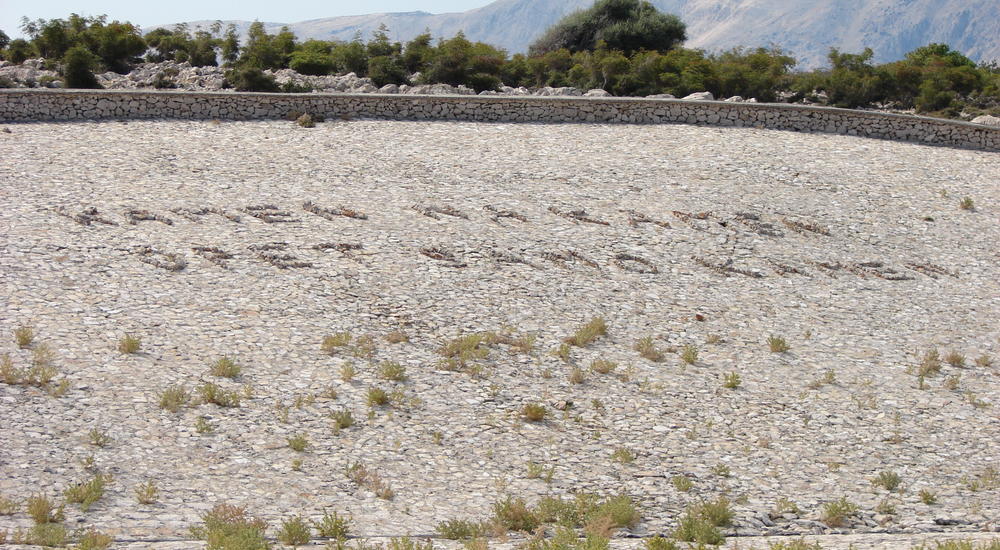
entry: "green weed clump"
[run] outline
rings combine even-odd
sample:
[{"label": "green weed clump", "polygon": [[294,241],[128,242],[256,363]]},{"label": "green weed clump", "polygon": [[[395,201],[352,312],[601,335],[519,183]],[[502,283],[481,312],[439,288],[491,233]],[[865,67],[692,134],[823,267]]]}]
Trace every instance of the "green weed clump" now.
[{"label": "green weed clump", "polygon": [[841,527],[847,525],[850,518],[857,513],[859,509],[857,505],[847,500],[845,496],[839,499],[825,503],[821,509],[821,521],[830,527]]},{"label": "green weed clump", "polygon": [[594,317],[585,325],[576,331],[573,335],[566,338],[565,342],[573,346],[580,347],[585,347],[602,336],[607,335],[607,326],[605,320],[600,317]]},{"label": "green weed clump", "polygon": [[787,352],[790,348],[790,347],[786,340],[782,336],[771,335],[767,340],[768,345],[771,352],[776,353],[780,353]]},{"label": "green weed clump", "polygon": [[406,368],[396,362],[386,361],[381,364],[379,368],[379,374],[380,378],[390,381],[402,382],[406,380]]},{"label": "green weed clump", "polygon": [[890,492],[896,491],[901,483],[901,479],[898,474],[892,471],[881,471],[875,478],[871,479],[872,486],[881,487]]},{"label": "green weed clump", "polygon": [[95,503],[103,497],[106,486],[113,481],[112,475],[98,474],[89,480],[70,487],[65,491],[65,495],[67,502],[80,504],[81,511],[85,512]]},{"label": "green weed clump", "polygon": [[350,344],[352,337],[351,332],[339,332],[324,338],[321,344],[321,350],[326,353],[331,355],[335,353],[340,349],[344,348]]},{"label": "green weed clump", "polygon": [[64,519],[64,506],[56,507],[53,501],[42,495],[34,495],[28,498],[26,505],[26,511],[29,517],[33,520],[35,524],[56,523],[61,523]]},{"label": "green weed clump", "polygon": [[698,356],[698,350],[695,346],[691,345],[687,345],[682,348],[680,356],[683,362],[689,365],[693,365],[697,362]]},{"label": "green weed clump", "polygon": [[634,346],[634,349],[644,358],[653,362],[662,362],[664,359],[664,353],[656,347],[651,336],[647,336],[638,340]]},{"label": "green weed clump", "polygon": [[244,507],[221,503],[214,506],[211,511],[202,516],[203,525],[191,529],[191,533],[195,538],[207,541],[207,550],[269,550],[271,546],[265,535],[267,525],[264,520],[253,517],[247,513]]},{"label": "green weed clump", "polygon": [[141,349],[141,339],[137,336],[130,334],[126,334],[119,342],[118,347],[118,351],[124,354],[135,354]]},{"label": "green weed clump", "polygon": [[341,516],[334,512],[325,512],[323,517],[318,522],[313,520],[312,524],[320,537],[330,538],[339,541],[346,540],[351,527],[351,521],[349,517]]},{"label": "green weed clump", "polygon": [[548,411],[543,405],[535,403],[527,403],[522,409],[522,416],[527,420],[531,422],[540,422],[544,420]]},{"label": "green weed clump", "polygon": [[240,406],[241,396],[238,392],[224,389],[213,383],[207,382],[199,386],[197,390],[201,397],[204,403],[209,403],[226,408],[235,408]]},{"label": "green weed clump", "polygon": [[299,516],[295,516],[282,522],[282,526],[277,536],[279,541],[286,545],[295,547],[309,543],[311,535],[311,531],[309,525]]},{"label": "green weed clump", "polygon": [[34,329],[30,326],[20,326],[14,330],[14,340],[19,349],[26,349],[31,347],[35,337]]},{"label": "green weed clump", "polygon": [[243,369],[231,359],[225,356],[221,357],[212,364],[210,372],[212,376],[234,379],[238,377]]},{"label": "green weed clump", "polygon": [[438,524],[435,529],[439,536],[446,539],[455,540],[467,540],[482,537],[486,532],[486,526],[481,522],[476,522],[468,520],[462,520],[454,519],[452,520],[447,520]]},{"label": "green weed clump", "polygon": [[161,393],[159,399],[159,407],[172,413],[176,413],[190,401],[190,394],[184,386],[170,386]]}]

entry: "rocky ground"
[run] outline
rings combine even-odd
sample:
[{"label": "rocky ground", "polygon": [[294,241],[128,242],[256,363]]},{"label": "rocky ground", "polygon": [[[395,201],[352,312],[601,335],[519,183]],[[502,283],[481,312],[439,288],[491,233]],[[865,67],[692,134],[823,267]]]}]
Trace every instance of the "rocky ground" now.
[{"label": "rocky ground", "polygon": [[[217,502],[237,504],[268,521],[270,536],[291,516],[317,519],[327,510],[351,515],[354,536],[426,535],[447,519],[488,519],[492,504],[508,495],[534,503],[545,496],[629,494],[643,515],[636,527],[617,530],[615,548],[635,548],[634,538],[671,533],[688,506],[725,496],[732,507],[729,546],[766,548],[764,536],[811,536],[825,548],[904,548],[941,536],[990,540],[1000,527],[1000,215],[1000,155],[829,135],[685,126],[536,125],[339,121],[305,129],[288,122],[152,122],[7,125],[0,133],[0,261],[6,305],[0,317],[7,371],[50,365],[58,370],[47,385],[12,376],[0,388],[0,497],[15,504],[0,519],[0,535],[32,527],[23,505],[34,494],[61,502],[67,489],[100,473],[114,476],[103,497],[87,510],[68,504],[65,525],[100,529],[128,547],[191,548],[190,528]],[[441,354],[442,346],[463,335],[498,333],[462,361]],[[240,397],[238,408],[204,403],[196,389],[209,382]],[[606,321],[607,333],[582,347],[562,344],[595,317]],[[351,479],[346,471],[356,463],[377,475],[393,494]],[[161,407],[162,395],[173,386],[194,394],[174,412]],[[225,355],[242,367],[234,379],[211,375],[211,365]],[[828,504],[842,498],[858,507],[835,525]],[[138,503],[135,488],[152,481],[159,491],[154,503]],[[12,336],[18,327],[33,327],[34,341],[22,350]],[[547,416],[537,423],[522,414],[527,404],[543,405]],[[323,350],[324,337],[349,332],[351,342]],[[136,354],[118,351],[126,333],[141,340]],[[388,405],[369,405],[372,387],[392,394]],[[332,415],[350,411],[356,423],[338,430]],[[385,379],[394,362],[405,369],[405,380]],[[771,351],[770,337],[787,341],[788,351]],[[301,453],[289,447],[296,435],[307,442]]]}]

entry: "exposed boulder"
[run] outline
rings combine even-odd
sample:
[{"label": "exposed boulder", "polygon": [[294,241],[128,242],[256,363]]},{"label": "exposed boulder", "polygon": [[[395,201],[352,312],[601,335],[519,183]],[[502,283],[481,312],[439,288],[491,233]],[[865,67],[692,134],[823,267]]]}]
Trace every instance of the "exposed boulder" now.
[{"label": "exposed boulder", "polygon": [[675,96],[671,94],[664,93],[662,94],[655,94],[646,96],[647,99],[675,99]]},{"label": "exposed boulder", "polygon": [[704,101],[712,101],[715,99],[713,94],[710,92],[704,91],[706,92],[699,92],[693,93],[683,98],[683,100]]},{"label": "exposed boulder", "polygon": [[585,97],[610,97],[613,95],[608,92],[602,89],[591,89],[584,94]]},{"label": "exposed boulder", "polygon": [[583,96],[582,92],[578,89],[573,87],[560,87],[558,88],[548,87],[537,89],[533,95],[540,96]]},{"label": "exposed boulder", "polygon": [[994,126],[1000,126],[1000,117],[993,116],[989,115],[983,115],[975,118],[971,120],[972,123],[979,124]]}]

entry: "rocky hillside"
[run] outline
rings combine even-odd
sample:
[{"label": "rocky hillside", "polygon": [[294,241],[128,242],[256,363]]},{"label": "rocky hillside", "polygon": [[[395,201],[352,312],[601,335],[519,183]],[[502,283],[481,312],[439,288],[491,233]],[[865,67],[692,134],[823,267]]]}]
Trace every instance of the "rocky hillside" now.
[{"label": "rocky hillside", "polygon": [[[880,62],[895,60],[917,47],[933,42],[944,42],[978,60],[1000,59],[1000,3],[993,0],[841,0],[837,2],[806,0],[787,2],[780,0],[651,0],[659,9],[679,15],[689,26],[688,46],[715,50],[743,46],[766,46],[775,44],[793,53],[803,68],[821,67],[831,46],[854,52],[871,46]],[[423,12],[376,14],[318,19],[288,24],[300,38],[351,40],[357,32],[366,38],[383,23],[389,27],[393,38],[405,41],[428,29],[436,36],[451,36],[461,30],[470,38],[501,46],[512,52],[523,52],[534,38],[564,15],[592,4],[591,0],[554,0],[543,2],[528,0],[499,0],[484,7],[460,13],[434,14]],[[267,23],[268,31],[275,32],[283,23]],[[233,21],[244,32],[249,25],[249,21]],[[207,26],[212,22],[200,21],[189,24]]]}]

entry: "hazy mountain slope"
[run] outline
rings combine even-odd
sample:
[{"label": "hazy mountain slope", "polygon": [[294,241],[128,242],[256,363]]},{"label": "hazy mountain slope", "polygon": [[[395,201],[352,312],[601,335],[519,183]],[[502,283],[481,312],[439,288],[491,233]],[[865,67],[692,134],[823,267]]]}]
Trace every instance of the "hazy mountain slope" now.
[{"label": "hazy mountain slope", "polygon": [[[679,15],[688,24],[689,46],[714,50],[775,44],[792,53],[804,68],[822,65],[831,46],[854,52],[870,46],[876,53],[878,62],[899,59],[908,51],[931,42],[944,42],[978,60],[1000,59],[1000,1],[991,0],[796,0],[651,0],[659,9]],[[383,23],[388,26],[393,39],[404,41],[428,29],[436,37],[450,37],[462,29],[470,39],[487,42],[505,48],[512,53],[525,51],[532,40],[567,13],[589,6],[593,0],[499,0],[489,5],[462,13],[432,14],[420,12],[362,15],[311,20],[288,25],[301,38],[315,38],[349,40],[359,33],[366,38]],[[269,23],[265,25],[272,33],[281,25]],[[192,26],[207,26],[211,22],[193,22]],[[243,31],[250,22],[236,22]]]}]

